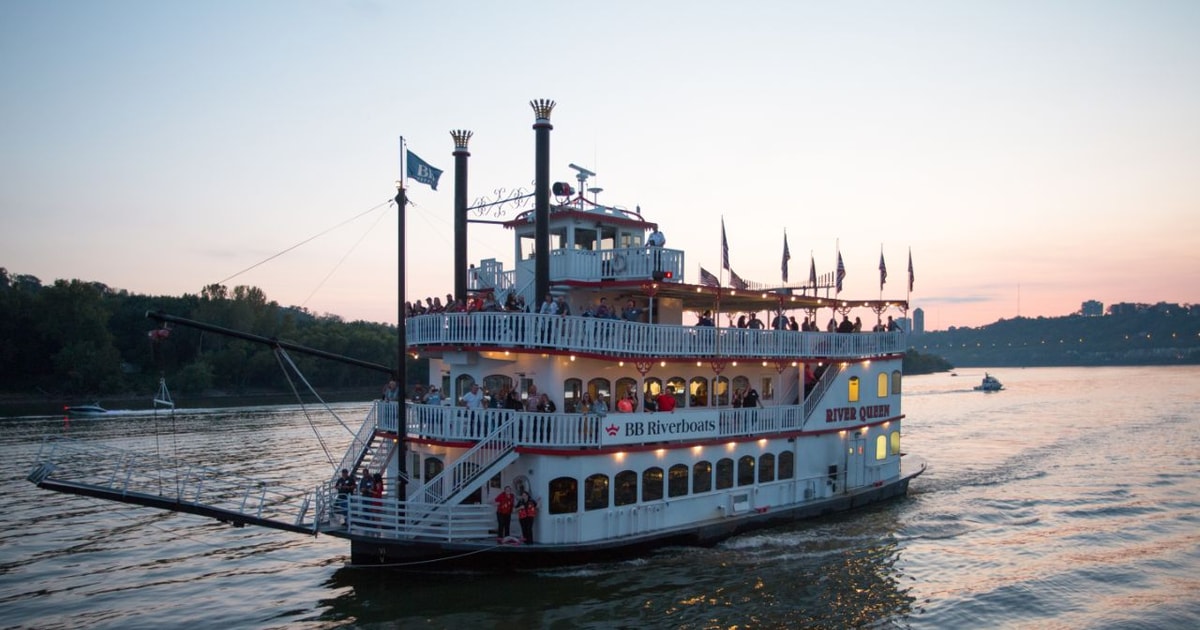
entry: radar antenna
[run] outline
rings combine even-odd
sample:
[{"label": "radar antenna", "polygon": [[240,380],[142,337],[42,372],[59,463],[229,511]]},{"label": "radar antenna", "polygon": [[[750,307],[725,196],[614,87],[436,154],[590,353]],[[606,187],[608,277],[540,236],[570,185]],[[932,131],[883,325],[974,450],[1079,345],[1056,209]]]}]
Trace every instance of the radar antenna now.
[{"label": "radar antenna", "polygon": [[579,183],[579,188],[581,191],[587,189],[586,184],[587,178],[596,176],[596,173],[570,162],[569,167],[573,169],[577,172],[577,179]]}]

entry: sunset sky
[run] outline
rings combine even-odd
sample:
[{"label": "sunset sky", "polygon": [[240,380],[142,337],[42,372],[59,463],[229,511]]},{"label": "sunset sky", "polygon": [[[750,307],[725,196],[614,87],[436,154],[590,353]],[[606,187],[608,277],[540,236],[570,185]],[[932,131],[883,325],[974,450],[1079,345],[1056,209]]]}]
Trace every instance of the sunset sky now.
[{"label": "sunset sky", "polygon": [[[0,265],[14,274],[94,280],[137,293],[179,295],[218,281],[259,286],[272,300],[350,319],[396,321],[396,209],[388,206],[399,174],[398,140],[445,173],[437,192],[415,182],[410,187],[408,299],[452,291],[453,129],[471,129],[470,198],[530,185],[534,170],[533,99],[554,99],[551,170],[555,180],[574,181],[568,162],[597,171],[601,202],[640,209],[663,227],[668,247],[685,250],[689,280],[720,267],[720,221],[726,221],[732,266],[744,279],[779,282],[783,231],[789,239],[792,279],[806,277],[811,254],[820,274],[833,270],[838,246],[847,266],[845,298],[877,298],[881,247],[890,273],[882,297],[904,299],[909,249],[917,275],[911,305],[925,309],[927,330],[981,325],[1016,316],[1062,316],[1078,310],[1083,301],[1200,303],[1200,1],[821,2],[534,2],[208,1],[204,2],[9,0],[0,4]],[[473,224],[468,258],[512,261],[511,231]],[[238,272],[326,231],[324,235],[245,273]]]}]

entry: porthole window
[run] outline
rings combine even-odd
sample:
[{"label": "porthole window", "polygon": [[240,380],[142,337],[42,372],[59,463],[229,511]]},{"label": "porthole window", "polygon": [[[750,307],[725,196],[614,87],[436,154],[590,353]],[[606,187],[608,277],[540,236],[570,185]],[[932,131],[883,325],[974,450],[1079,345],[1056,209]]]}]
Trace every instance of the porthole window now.
[{"label": "porthole window", "polygon": [[617,474],[614,479],[614,505],[617,506],[631,505],[637,502],[637,485],[638,481],[636,472],[628,469]]},{"label": "porthole window", "polygon": [[689,470],[687,465],[683,464],[677,464],[670,467],[668,471],[668,496],[673,497],[684,496],[688,494],[688,486]]},{"label": "porthole window", "polygon": [[701,493],[710,491],[712,488],[712,464],[707,461],[701,461],[693,465],[693,475],[692,483],[693,493]]},{"label": "porthole window", "polygon": [[737,486],[752,485],[755,481],[755,458],[750,455],[745,455],[738,459]]},{"label": "porthole window", "polygon": [[585,479],[584,488],[584,507],[586,511],[605,509],[609,506],[609,479],[607,475],[603,474],[593,474]]},{"label": "porthole window", "polygon": [[731,488],[733,485],[733,460],[729,458],[723,458],[717,462],[716,471],[716,486],[718,490]]},{"label": "porthole window", "polygon": [[560,477],[551,481],[549,485],[550,494],[549,499],[549,513],[553,514],[574,513],[578,511],[578,495],[577,480],[570,477]]},{"label": "porthole window", "polygon": [[760,483],[774,481],[775,479],[775,456],[771,453],[765,453],[759,457],[759,462],[758,479]]},{"label": "porthole window", "polygon": [[664,480],[663,469],[659,467],[652,467],[643,471],[642,480],[642,502],[661,500],[663,497],[663,490]]},{"label": "porthole window", "polygon": [[778,459],[778,479],[790,479],[794,477],[794,453],[790,451],[780,452]]}]

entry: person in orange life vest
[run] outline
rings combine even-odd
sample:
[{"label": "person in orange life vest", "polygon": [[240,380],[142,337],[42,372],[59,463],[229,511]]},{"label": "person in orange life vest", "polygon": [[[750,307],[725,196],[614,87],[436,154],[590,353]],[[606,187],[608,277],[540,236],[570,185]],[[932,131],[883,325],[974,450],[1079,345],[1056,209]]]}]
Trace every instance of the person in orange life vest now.
[{"label": "person in orange life vest", "polygon": [[532,499],[527,491],[522,491],[521,497],[516,504],[518,517],[522,532],[523,541],[526,545],[534,543],[533,530],[533,521],[537,514],[537,503]]},{"label": "person in orange life vest", "polygon": [[668,386],[666,390],[657,397],[657,407],[659,412],[671,412],[675,409],[676,403],[674,396],[674,386]]},{"label": "person in orange life vest", "polygon": [[515,499],[510,486],[505,486],[502,493],[495,498],[498,529],[497,534],[500,539],[510,536],[510,532],[511,518]]}]

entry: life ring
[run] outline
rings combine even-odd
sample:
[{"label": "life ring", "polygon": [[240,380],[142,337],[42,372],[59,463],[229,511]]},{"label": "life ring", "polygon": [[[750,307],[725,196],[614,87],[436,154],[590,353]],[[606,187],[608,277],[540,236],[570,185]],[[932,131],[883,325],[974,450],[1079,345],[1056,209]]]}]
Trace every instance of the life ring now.
[{"label": "life ring", "polygon": [[615,254],[611,259],[610,266],[611,270],[615,273],[619,273],[624,271],[626,267],[626,262],[625,257],[619,254]]}]

